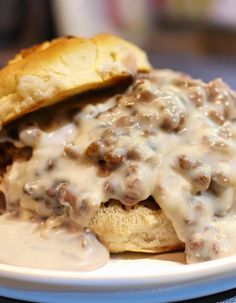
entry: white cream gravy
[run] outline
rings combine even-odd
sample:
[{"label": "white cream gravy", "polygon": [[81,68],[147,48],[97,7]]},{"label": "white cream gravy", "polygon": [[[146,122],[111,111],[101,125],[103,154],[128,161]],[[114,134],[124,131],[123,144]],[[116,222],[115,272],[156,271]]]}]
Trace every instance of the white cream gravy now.
[{"label": "white cream gravy", "polygon": [[1,244],[0,255],[0,263],[17,266],[44,269],[74,271],[86,271],[93,270],[105,264],[109,258],[109,253],[105,247],[96,239],[95,235],[88,231],[84,232],[69,232],[64,229],[47,229],[39,230],[36,223],[28,221],[22,221],[10,219],[3,215],[0,218],[0,240]]},{"label": "white cream gravy", "polygon": [[27,210],[44,219],[51,218],[60,218],[61,222],[69,218],[78,225],[81,231],[88,227],[90,221],[100,204],[111,199],[116,199],[127,205],[134,205],[152,195],[171,221],[179,238],[185,243],[187,260],[190,263],[219,258],[236,253],[236,243],[234,231],[236,224],[235,199],[236,177],[236,130],[234,120],[236,116],[236,96],[219,78],[207,84],[182,74],[164,70],[138,76],[134,83],[125,93],[116,96],[101,104],[88,105],[79,109],[74,108],[74,118],[68,118],[68,105],[59,104],[54,111],[45,109],[45,117],[49,113],[52,117],[51,126],[44,127],[42,114],[33,114],[28,118],[40,125],[20,126],[20,139],[14,144],[32,146],[33,152],[31,159],[27,161],[15,161],[5,174],[2,188],[6,197],[7,211]]}]

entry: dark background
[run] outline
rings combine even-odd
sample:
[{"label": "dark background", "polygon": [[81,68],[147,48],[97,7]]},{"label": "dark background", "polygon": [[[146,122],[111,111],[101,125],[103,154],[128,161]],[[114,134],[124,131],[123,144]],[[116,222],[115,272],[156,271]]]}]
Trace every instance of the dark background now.
[{"label": "dark background", "polygon": [[[79,0],[75,1],[59,0],[0,0],[0,66],[2,66],[19,50],[41,42],[45,40],[49,40],[57,36],[75,34],[85,36],[91,35],[101,31],[110,31],[137,43],[148,52],[152,64],[157,68],[172,68],[189,73],[193,76],[207,81],[215,77],[221,77],[236,90],[236,80],[234,76],[234,71],[236,67],[236,0],[135,0],[135,6],[130,7],[133,1],[117,0],[103,0],[93,1]],[[77,1],[77,7],[71,5]],[[136,15],[136,20],[131,16]],[[67,19],[71,20],[70,25]]]}]

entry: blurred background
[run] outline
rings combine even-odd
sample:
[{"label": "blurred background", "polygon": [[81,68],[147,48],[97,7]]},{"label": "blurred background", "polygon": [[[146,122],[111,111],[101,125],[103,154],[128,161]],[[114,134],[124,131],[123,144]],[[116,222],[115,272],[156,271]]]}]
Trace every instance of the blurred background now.
[{"label": "blurred background", "polygon": [[99,32],[111,32],[138,44],[148,53],[151,63],[157,68],[171,68],[189,73],[194,77],[202,78],[206,81],[219,76],[229,83],[236,90],[236,0],[118,0],[0,0],[0,66],[4,65],[8,59],[21,49],[61,35],[70,35],[91,36]]}]

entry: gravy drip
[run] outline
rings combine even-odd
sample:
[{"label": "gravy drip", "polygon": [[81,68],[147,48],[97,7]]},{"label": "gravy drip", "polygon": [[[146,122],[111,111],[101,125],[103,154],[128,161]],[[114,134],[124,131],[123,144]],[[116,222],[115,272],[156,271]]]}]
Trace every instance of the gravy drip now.
[{"label": "gravy drip", "polygon": [[28,221],[9,219],[5,214],[0,217],[0,239],[1,243],[0,258],[0,263],[2,263],[17,266],[44,269],[70,271],[86,271],[93,270],[105,264],[109,258],[109,253],[106,249],[96,238],[94,234],[87,230],[83,231],[78,230],[73,232],[68,232],[68,230],[62,228],[58,229],[42,229],[35,223]]},{"label": "gravy drip", "polygon": [[[180,240],[185,242],[187,261],[191,263],[219,258],[236,254],[236,239],[235,235],[236,217],[235,189],[236,185],[236,96],[222,80],[216,79],[206,84],[200,80],[194,80],[186,75],[168,70],[161,70],[138,75],[133,84],[125,93],[115,96],[102,103],[83,106],[63,103],[52,109],[45,109],[45,114],[33,113],[27,119],[39,124],[23,124],[18,127],[19,140],[9,138],[3,134],[2,141],[9,140],[20,146],[32,146],[32,157],[27,161],[14,161],[5,174],[2,189],[6,197],[6,207],[8,211],[29,210],[44,220],[51,218],[69,218],[77,224],[83,232],[101,203],[115,198],[125,205],[134,205],[152,195],[171,221]],[[46,123],[46,116],[51,117],[50,123]]]}]

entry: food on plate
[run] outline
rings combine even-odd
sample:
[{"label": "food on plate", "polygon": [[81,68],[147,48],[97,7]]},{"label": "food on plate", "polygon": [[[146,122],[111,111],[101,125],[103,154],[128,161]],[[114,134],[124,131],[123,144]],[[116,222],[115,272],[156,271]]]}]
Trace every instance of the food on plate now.
[{"label": "food on plate", "polygon": [[110,35],[102,34],[89,39],[68,37],[69,38],[59,38],[49,42],[45,42],[28,49],[23,50],[8,62],[7,66],[0,71],[0,101],[1,105],[0,118],[2,123],[6,123],[34,110],[60,101],[70,96],[97,88],[109,86],[129,77],[133,75],[138,71],[148,71],[150,67],[145,54],[135,46],[119,38]]},{"label": "food on plate", "polygon": [[[236,139],[235,135],[236,95],[220,78],[207,83],[193,79],[185,74],[169,70],[153,70],[141,50],[127,42],[109,35],[100,35],[91,39],[71,38],[61,38],[21,52],[0,71],[0,118],[2,125],[0,146],[1,160],[1,177],[0,206],[4,219],[33,221],[40,231],[62,231],[65,238],[72,234],[80,236],[80,247],[85,257],[89,255],[90,264],[97,253],[101,262],[94,262],[94,268],[107,262],[108,254],[104,246],[111,252],[135,251],[140,252],[160,252],[185,249],[187,262],[192,263],[220,258],[236,253],[235,227],[236,223],[235,197],[236,179]],[[65,241],[66,249],[70,250],[69,242]],[[58,240],[63,243],[61,235]]]}]

